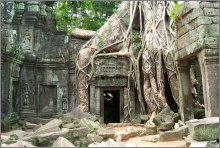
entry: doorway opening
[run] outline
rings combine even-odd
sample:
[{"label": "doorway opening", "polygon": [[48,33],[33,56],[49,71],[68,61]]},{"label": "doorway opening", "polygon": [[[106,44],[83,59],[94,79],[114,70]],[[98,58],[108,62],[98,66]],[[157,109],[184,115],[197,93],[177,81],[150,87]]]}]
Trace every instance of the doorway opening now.
[{"label": "doorway opening", "polygon": [[120,121],[120,91],[118,90],[107,90],[109,91],[105,91],[103,92],[104,104],[104,123],[119,123]]}]

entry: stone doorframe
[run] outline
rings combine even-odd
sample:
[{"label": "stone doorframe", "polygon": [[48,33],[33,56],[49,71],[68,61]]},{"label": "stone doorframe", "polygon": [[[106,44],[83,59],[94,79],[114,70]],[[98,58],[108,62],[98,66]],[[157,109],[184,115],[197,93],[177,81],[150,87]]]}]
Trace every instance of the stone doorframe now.
[{"label": "stone doorframe", "polygon": [[[194,58],[198,58],[201,72],[202,76],[202,82],[204,98],[205,112],[205,116],[207,117],[218,116],[219,114],[219,83],[219,58],[217,54],[214,49],[205,49],[201,51]],[[183,121],[186,121],[194,118],[193,113],[193,106],[190,79],[190,68],[192,59],[185,60],[177,60],[178,75],[179,87],[179,95],[180,99],[179,100],[181,117]]]}]

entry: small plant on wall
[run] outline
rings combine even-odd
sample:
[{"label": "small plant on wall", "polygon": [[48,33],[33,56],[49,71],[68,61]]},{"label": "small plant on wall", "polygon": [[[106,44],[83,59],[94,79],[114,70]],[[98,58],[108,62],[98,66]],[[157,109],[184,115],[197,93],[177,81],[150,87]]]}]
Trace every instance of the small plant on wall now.
[{"label": "small plant on wall", "polygon": [[175,22],[176,22],[181,19],[181,15],[184,7],[184,2],[183,4],[177,3],[179,2],[174,2],[173,6],[170,8],[170,13],[168,14],[171,19]]}]

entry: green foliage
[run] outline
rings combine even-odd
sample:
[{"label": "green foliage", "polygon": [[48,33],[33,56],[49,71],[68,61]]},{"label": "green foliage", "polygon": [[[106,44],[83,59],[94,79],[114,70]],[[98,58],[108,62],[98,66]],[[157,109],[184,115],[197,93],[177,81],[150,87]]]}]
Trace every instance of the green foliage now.
[{"label": "green foliage", "polygon": [[96,30],[100,28],[103,25],[107,18],[108,18],[115,12],[120,1],[99,1],[86,0],[82,1],[58,1],[54,7],[54,11],[57,21],[57,28],[66,30],[70,33],[73,28],[79,28],[92,30]]},{"label": "green foliage", "polygon": [[171,8],[171,10],[170,14],[168,14],[173,21],[177,21],[180,17],[182,13],[184,6],[184,2],[182,5],[177,2],[175,3],[174,4]]}]

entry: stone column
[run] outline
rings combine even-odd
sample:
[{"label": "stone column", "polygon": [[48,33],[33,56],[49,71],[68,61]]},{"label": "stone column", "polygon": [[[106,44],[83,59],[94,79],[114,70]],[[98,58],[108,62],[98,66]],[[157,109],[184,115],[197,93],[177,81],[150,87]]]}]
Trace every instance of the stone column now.
[{"label": "stone column", "polygon": [[90,99],[89,97],[90,104],[90,108],[89,106],[90,109],[90,113],[94,114],[96,111],[96,95],[94,82],[91,82],[89,87],[90,91]]},{"label": "stone column", "polygon": [[219,64],[218,49],[203,49],[198,55],[198,57],[200,65],[202,77],[203,89],[204,98],[205,112],[206,117],[219,116]]},{"label": "stone column", "polygon": [[181,117],[184,123],[186,121],[194,118],[193,112],[192,99],[191,87],[190,80],[190,62],[186,61],[177,61],[178,70],[178,74],[179,80],[178,78],[179,90],[179,106]]}]

